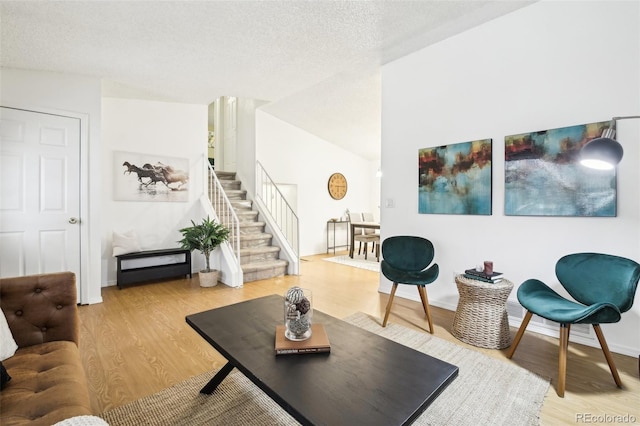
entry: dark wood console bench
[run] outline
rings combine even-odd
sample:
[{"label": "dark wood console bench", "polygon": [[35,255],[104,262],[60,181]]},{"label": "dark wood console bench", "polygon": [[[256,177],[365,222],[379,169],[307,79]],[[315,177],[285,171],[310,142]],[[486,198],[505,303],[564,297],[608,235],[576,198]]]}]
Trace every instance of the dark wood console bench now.
[{"label": "dark wood console bench", "polygon": [[[147,281],[175,277],[185,275],[192,277],[191,266],[191,251],[184,249],[174,248],[172,249],[167,249],[149,250],[125,254],[117,256],[117,284],[120,289],[125,285]],[[135,267],[126,267],[123,269],[123,261],[146,258],[151,258],[165,256],[173,256],[180,255],[184,256],[184,261],[175,263],[167,263],[149,266]]]}]

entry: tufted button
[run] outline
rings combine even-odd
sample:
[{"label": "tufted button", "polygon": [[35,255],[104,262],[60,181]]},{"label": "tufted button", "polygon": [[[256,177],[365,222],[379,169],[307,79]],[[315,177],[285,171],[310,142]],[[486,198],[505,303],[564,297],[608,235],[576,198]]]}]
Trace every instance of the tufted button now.
[{"label": "tufted button", "polygon": [[22,310],[19,310],[15,312],[15,315],[18,316],[22,316],[23,312]]},{"label": "tufted button", "polygon": [[41,330],[42,332],[46,332],[47,330],[47,328],[46,327],[42,327]]},{"label": "tufted button", "polygon": [[60,304],[56,306],[57,311],[58,310],[61,310],[62,308],[62,304],[61,306]]},{"label": "tufted button", "polygon": [[41,293],[42,291],[42,289],[40,288],[36,288],[35,291],[35,293]]}]

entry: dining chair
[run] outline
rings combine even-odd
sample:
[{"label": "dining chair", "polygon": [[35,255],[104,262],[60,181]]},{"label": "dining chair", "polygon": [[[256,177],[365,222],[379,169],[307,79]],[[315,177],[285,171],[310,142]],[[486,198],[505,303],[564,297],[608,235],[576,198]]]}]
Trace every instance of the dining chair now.
[{"label": "dining chair", "polygon": [[621,381],[600,326],[603,323],[615,323],[621,320],[621,314],[631,309],[640,277],[640,264],[632,260],[616,256],[597,253],[576,253],[564,256],[557,261],[555,269],[556,276],[562,286],[574,300],[561,296],[541,281],[536,279],[528,279],[518,289],[517,296],[520,303],[527,311],[513,342],[507,357],[512,358],[530,320],[533,314],[560,324],[557,395],[564,398],[568,344],[571,324],[591,324],[595,332],[616,385],[621,388]]},{"label": "dining chair", "polygon": [[385,239],[382,243],[382,254],[381,271],[385,277],[393,282],[382,326],[386,326],[395,294],[398,284],[416,285],[429,325],[429,332],[433,334],[434,330],[427,297],[426,285],[435,281],[439,274],[439,267],[437,263],[432,263],[435,253],[433,243],[425,238],[414,236],[394,236]]},{"label": "dining chair", "polygon": [[[354,227],[354,242],[357,241],[359,242],[359,247],[358,254],[361,254],[362,245],[364,242],[364,255],[366,261],[368,250],[367,252],[368,243],[370,242],[375,244],[375,242],[380,240],[379,235],[373,234],[366,234],[363,232],[366,228]],[[350,212],[349,214],[350,222],[355,223],[362,222],[364,221],[362,217],[361,213],[354,213]],[[377,256],[377,257],[379,261],[379,256]]]},{"label": "dining chair", "polygon": [[[379,234],[378,230],[370,228],[364,228],[365,235],[377,235],[379,239],[373,243],[371,252],[379,253],[380,248],[379,247],[380,243]],[[373,213],[368,212],[362,212],[363,222],[373,222],[375,221]]]}]

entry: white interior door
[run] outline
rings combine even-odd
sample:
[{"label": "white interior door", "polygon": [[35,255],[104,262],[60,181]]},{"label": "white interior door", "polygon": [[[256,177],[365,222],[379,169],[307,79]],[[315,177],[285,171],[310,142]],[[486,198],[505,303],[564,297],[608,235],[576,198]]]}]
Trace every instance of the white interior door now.
[{"label": "white interior door", "polygon": [[71,271],[76,274],[79,290],[80,284],[80,120],[76,118],[4,107],[0,107],[0,276],[4,277],[66,271]]}]

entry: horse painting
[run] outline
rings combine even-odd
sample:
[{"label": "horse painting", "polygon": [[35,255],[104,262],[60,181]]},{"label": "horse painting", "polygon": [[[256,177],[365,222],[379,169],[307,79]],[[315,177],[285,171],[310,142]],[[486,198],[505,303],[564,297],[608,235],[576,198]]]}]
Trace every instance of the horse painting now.
[{"label": "horse painting", "polygon": [[[156,185],[157,182],[161,182],[168,188],[172,190],[180,190],[183,185],[187,184],[189,177],[187,172],[173,168],[172,166],[158,162],[155,166],[145,162],[142,168],[141,168],[126,161],[121,165],[127,168],[123,173],[126,174],[136,173],[139,181],[143,186]],[[172,185],[177,183],[177,185],[170,186]]]}]

